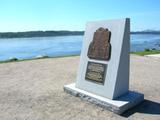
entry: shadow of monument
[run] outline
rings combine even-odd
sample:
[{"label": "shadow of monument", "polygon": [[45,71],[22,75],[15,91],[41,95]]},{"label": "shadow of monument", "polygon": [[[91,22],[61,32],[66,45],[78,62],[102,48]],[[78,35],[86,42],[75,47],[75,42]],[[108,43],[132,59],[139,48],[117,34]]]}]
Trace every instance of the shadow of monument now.
[{"label": "shadow of monument", "polygon": [[160,103],[155,102],[148,100],[145,99],[142,103],[134,107],[135,108],[130,109],[121,115],[121,116],[126,117],[128,117],[134,114],[135,113],[142,113],[147,114],[160,115]]}]

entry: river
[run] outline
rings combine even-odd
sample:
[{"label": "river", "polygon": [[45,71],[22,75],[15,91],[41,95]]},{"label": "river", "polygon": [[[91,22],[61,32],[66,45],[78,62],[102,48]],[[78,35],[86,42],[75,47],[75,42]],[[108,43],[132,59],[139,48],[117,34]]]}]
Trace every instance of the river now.
[{"label": "river", "polygon": [[[82,45],[83,36],[81,35],[79,36],[68,36],[48,37],[43,37],[23,38],[16,38],[0,39],[0,61],[10,59],[8,58],[15,57],[19,59],[29,59],[39,55],[46,55],[52,57],[58,56],[73,55],[80,54],[81,49]],[[160,49],[160,35],[146,34],[132,34],[131,37],[131,49],[129,50],[134,51],[142,51],[146,48],[153,48]]]}]

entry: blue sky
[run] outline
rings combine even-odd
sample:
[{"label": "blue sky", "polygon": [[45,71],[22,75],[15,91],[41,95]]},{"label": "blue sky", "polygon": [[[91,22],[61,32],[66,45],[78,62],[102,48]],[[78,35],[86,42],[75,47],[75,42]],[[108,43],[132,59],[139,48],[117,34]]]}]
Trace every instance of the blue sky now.
[{"label": "blue sky", "polygon": [[109,19],[124,18],[126,17],[131,18],[131,30],[134,31],[150,29],[160,30],[160,0],[0,0],[0,32],[28,31],[37,30],[84,30],[86,22],[89,21],[104,20]]}]

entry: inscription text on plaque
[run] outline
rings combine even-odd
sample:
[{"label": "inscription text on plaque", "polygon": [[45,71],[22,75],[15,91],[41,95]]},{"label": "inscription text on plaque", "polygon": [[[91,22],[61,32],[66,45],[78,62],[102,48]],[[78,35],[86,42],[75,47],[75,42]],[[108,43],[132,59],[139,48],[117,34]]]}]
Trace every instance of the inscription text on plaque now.
[{"label": "inscription text on plaque", "polygon": [[89,80],[93,82],[96,82],[104,84],[105,77],[105,73],[107,65],[105,64],[92,62],[88,62],[86,73],[85,78],[87,80]]}]

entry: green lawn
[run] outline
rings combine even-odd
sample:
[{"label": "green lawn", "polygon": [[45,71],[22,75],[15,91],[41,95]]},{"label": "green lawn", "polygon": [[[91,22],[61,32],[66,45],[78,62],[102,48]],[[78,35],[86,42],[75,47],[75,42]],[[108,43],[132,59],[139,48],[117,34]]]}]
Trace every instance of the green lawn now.
[{"label": "green lawn", "polygon": [[26,61],[33,60],[41,59],[52,58],[59,58],[68,57],[79,56],[79,54],[75,55],[67,55],[63,56],[51,57],[37,58],[26,59],[18,60],[10,60],[0,61],[0,64],[3,63],[16,62]]},{"label": "green lawn", "polygon": [[146,55],[155,54],[160,54],[160,50],[145,50],[147,51],[137,52],[131,52],[131,54],[134,54],[142,56]]}]

